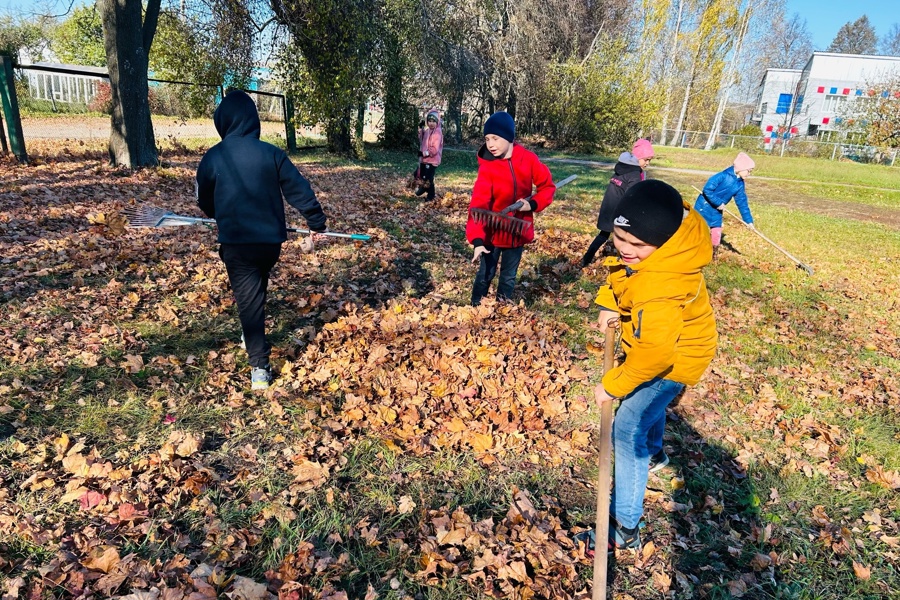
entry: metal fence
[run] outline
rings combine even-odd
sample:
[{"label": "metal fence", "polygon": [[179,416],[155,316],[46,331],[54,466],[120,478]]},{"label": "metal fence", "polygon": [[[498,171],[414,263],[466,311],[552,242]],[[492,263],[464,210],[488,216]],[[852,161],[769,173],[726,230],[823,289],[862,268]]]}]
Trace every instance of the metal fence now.
[{"label": "metal fence", "polygon": [[[770,137],[727,134],[717,134],[712,148],[732,148],[745,151],[780,156],[797,156],[823,158],[832,160],[847,159],[859,162],[880,164],[900,167],[897,148],[882,148],[861,144],[856,144],[846,140],[830,141],[817,136],[777,135]],[[666,145],[687,148],[705,148],[709,137],[709,132],[665,130]],[[665,138],[660,130],[654,130],[650,135],[655,145]]]},{"label": "metal fence", "polygon": [[[25,142],[40,142],[41,147],[51,140],[70,140],[87,143],[105,143],[110,137],[111,126],[109,114],[110,92],[108,75],[105,68],[64,65],[29,65],[15,68],[16,87]],[[210,145],[220,140],[211,117],[224,91],[223,87],[210,85],[149,78],[149,97],[154,134],[159,147],[198,147]],[[254,100],[260,113],[263,139],[284,148],[294,149],[297,135],[314,144],[325,136],[320,125],[289,127],[285,120],[285,114],[293,110],[289,100],[270,85],[259,89],[244,89]],[[367,108],[364,121],[365,141],[375,141],[383,129],[383,107],[373,102]]]},{"label": "metal fence", "polygon": [[[21,117],[23,135],[27,146],[29,141],[72,140],[83,142],[105,142],[110,138],[111,124],[109,114],[111,98],[108,76],[103,68],[33,65],[16,68],[16,90]],[[220,139],[212,121],[212,114],[224,91],[222,86],[156,79],[148,80],[151,115],[155,137],[159,147],[192,147],[210,145]],[[293,130],[286,125],[285,114],[290,108],[286,97],[276,91],[265,89],[244,89],[254,101],[260,113],[263,139],[285,148],[293,144]],[[298,132],[304,136],[318,136],[318,128],[304,127]]]}]

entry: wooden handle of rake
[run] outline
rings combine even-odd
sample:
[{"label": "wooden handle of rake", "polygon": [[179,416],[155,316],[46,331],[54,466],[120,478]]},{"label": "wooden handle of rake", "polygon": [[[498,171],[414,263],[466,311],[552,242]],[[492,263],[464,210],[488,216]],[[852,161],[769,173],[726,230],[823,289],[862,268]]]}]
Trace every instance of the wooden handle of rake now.
[{"label": "wooden handle of rake", "polygon": [[[607,549],[609,533],[609,524],[611,465],[613,402],[608,400],[601,405],[601,416],[599,450],[599,468],[597,488],[596,524],[595,535],[593,573],[593,600],[605,600],[607,593],[608,560]],[[604,375],[613,368],[614,362],[616,331],[616,324],[609,323],[606,331],[604,347]]]},{"label": "wooden handle of rake", "polygon": [[[791,260],[797,267],[802,269],[810,275],[814,273],[812,268],[792,255],[769,238],[755,227],[751,227],[746,223],[740,217],[729,210],[724,206],[722,206],[723,212],[727,214],[734,219],[738,221],[747,228],[752,231]],[[702,196],[703,192],[694,186],[690,186]]]},{"label": "wooden handle of rake", "polygon": [[[570,183],[579,176],[575,174],[569,176],[558,182],[554,184],[557,190],[558,189]],[[501,210],[500,214],[506,215],[513,211],[508,210],[518,202],[528,203],[533,197],[535,195],[533,194],[527,197],[515,202],[509,206]]]}]

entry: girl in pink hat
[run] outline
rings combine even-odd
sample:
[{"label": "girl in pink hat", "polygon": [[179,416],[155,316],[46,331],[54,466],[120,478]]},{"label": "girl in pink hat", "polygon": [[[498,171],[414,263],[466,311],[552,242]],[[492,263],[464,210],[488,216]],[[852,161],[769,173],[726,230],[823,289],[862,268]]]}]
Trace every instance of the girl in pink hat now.
[{"label": "girl in pink hat", "polygon": [[715,257],[722,238],[722,231],[724,206],[734,198],[743,221],[750,229],[754,228],[752,215],[748,204],[748,200],[745,189],[745,180],[755,168],[755,161],[744,152],[740,152],[735,159],[733,165],[711,177],[704,186],[695,203],[694,207],[705,219],[710,229],[711,239]]},{"label": "girl in pink hat", "polygon": [[583,268],[588,266],[593,260],[597,252],[609,238],[613,228],[613,220],[622,197],[629,188],[636,183],[646,179],[645,170],[654,156],[654,151],[650,141],[646,139],[639,139],[633,145],[631,151],[621,153],[603,198],[598,216],[597,227],[600,231],[590,245],[581,262]]},{"label": "girl in pink hat", "polygon": [[443,144],[443,138],[440,114],[436,108],[427,113],[426,117],[419,127],[418,134],[420,146],[419,151],[419,165],[414,173],[414,178],[423,184],[414,192],[418,197],[427,192],[426,200],[434,200],[436,194],[434,180],[436,169],[441,163]]}]

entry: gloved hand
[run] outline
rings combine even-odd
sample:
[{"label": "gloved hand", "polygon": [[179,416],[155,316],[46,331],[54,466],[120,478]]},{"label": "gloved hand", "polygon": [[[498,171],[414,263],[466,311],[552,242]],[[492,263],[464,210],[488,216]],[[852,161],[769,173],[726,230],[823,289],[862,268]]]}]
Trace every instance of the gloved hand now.
[{"label": "gloved hand", "polygon": [[478,263],[482,254],[490,254],[489,250],[483,246],[475,246],[473,254],[472,263]]},{"label": "gloved hand", "polygon": [[520,200],[506,207],[499,212],[502,214],[507,215],[513,212],[520,211],[531,211],[530,204],[526,201],[522,201]]},{"label": "gloved hand", "polygon": [[425,126],[425,121],[423,120],[421,120],[418,125],[419,128],[424,128]]},{"label": "gloved hand", "polygon": [[425,157],[429,157],[430,156],[430,152],[426,150],[426,151],[423,152],[423,156]]},{"label": "gloved hand", "polygon": [[304,254],[308,254],[314,252],[315,248],[314,233],[311,233],[307,236],[303,237],[300,241],[300,251]]},{"label": "gloved hand", "polygon": [[748,223],[746,224],[747,228],[748,228],[755,231],[756,229],[754,224],[752,223]]}]

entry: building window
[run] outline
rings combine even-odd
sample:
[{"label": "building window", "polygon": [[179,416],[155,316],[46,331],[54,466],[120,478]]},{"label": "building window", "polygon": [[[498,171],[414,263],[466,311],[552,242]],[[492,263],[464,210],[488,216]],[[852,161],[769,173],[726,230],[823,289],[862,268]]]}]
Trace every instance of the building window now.
[{"label": "building window", "polygon": [[789,114],[792,98],[792,94],[780,93],[776,109],[776,114]]},{"label": "building window", "polygon": [[832,113],[837,111],[847,102],[847,97],[836,95],[826,95],[822,108],[823,112],[830,112]]},{"label": "building window", "polygon": [[766,114],[767,112],[768,103],[762,103],[761,108],[761,114]]}]

